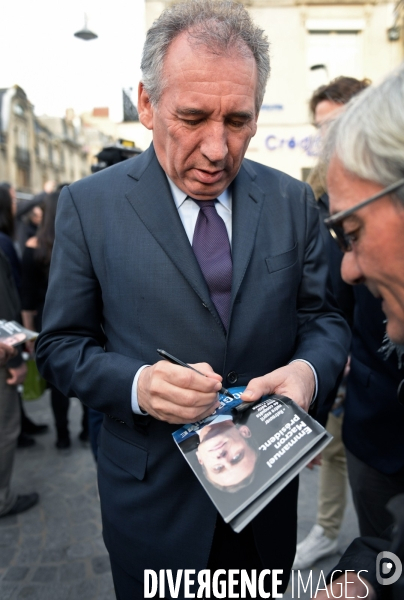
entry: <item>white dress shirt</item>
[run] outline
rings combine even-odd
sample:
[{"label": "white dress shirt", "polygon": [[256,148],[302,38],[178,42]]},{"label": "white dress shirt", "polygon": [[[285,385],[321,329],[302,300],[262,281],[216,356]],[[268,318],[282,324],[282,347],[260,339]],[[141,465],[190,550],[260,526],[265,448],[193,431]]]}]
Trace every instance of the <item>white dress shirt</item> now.
[{"label": "white dress shirt", "polygon": [[[171,179],[167,176],[173,198],[183,225],[191,246],[196,223],[200,208],[192,199],[188,198],[187,194],[178,188]],[[231,246],[232,240],[232,198],[230,188],[227,188],[217,199],[216,208],[217,212],[224,222],[228,233],[229,240]],[[146,415],[140,408],[137,399],[137,389],[139,376],[143,369],[151,365],[143,365],[136,373],[132,386],[131,402],[132,410],[135,414]],[[315,393],[312,401],[313,403],[317,395],[318,381],[316,372],[314,368],[309,362],[302,359],[297,359],[309,365],[313,372],[315,380]]]},{"label": "white dress shirt", "polygon": [[[186,193],[181,190],[168,178],[173,198],[177,208],[186,233],[190,243],[192,245],[194,232],[200,208],[193,200],[188,197]],[[217,199],[218,201],[215,207],[219,215],[223,220],[225,224],[231,246],[232,238],[232,198],[230,189],[228,187]]]}]

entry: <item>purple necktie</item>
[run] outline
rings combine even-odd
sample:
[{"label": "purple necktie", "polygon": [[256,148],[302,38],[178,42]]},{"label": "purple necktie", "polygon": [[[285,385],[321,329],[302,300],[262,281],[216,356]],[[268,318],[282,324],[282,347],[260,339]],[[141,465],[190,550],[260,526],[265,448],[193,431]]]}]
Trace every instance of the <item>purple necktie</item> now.
[{"label": "purple necktie", "polygon": [[192,247],[208,286],[211,298],[219,314],[224,326],[227,331],[229,320],[232,277],[232,263],[230,243],[224,221],[218,214],[215,207],[216,200],[202,201],[194,200],[200,208],[194,232]]}]

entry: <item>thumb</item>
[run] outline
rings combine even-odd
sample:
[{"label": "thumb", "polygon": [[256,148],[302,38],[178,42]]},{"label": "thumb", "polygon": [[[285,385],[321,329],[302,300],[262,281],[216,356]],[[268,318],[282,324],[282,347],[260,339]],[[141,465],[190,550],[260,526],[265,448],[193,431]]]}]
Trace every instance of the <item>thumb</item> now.
[{"label": "thumb", "polygon": [[259,399],[264,395],[273,393],[276,385],[274,379],[271,374],[267,374],[267,375],[260,377],[252,379],[249,383],[245,391],[241,395],[241,399],[244,401],[254,401]]}]

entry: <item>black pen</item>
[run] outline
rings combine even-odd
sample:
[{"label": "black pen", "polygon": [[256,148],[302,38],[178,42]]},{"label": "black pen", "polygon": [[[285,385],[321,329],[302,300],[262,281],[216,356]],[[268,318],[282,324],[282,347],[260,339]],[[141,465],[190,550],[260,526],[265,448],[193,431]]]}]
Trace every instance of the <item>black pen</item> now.
[{"label": "black pen", "polygon": [[[207,376],[191,366],[189,364],[185,363],[167,352],[161,349],[157,349],[157,353],[163,358],[168,361],[174,364],[188,368],[203,376],[207,377]],[[222,386],[218,392],[230,398],[234,399],[234,397],[227,389]]]}]

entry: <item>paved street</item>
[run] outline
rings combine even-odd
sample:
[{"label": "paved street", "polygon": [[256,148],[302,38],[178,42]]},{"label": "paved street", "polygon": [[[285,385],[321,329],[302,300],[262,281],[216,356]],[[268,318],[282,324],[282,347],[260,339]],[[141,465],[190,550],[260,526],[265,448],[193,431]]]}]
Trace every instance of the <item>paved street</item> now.
[{"label": "paved street", "polygon": [[[300,477],[299,500],[299,511],[298,542],[305,538],[310,531],[315,521],[317,510],[318,468],[318,467],[311,471],[304,469]],[[344,517],[342,528],[339,537],[339,554],[325,558],[317,562],[312,569],[313,593],[314,595],[322,571],[325,577],[337,562],[340,555],[355,537],[359,535],[357,521],[352,502],[351,495],[349,494],[347,506]],[[294,595],[292,595],[292,585],[290,584],[287,592],[284,596],[284,600],[290,600],[293,598],[299,598],[302,600],[308,600],[312,597],[309,591],[304,592],[300,583],[300,596],[298,585],[298,574],[294,573]],[[301,577],[306,585],[309,575],[309,569],[301,572]],[[323,580],[320,580],[319,590],[321,589]]]},{"label": "paved street", "polygon": [[[71,423],[72,448],[67,451],[57,451],[54,446],[55,436],[52,425],[50,433],[36,437],[37,445],[30,448],[17,450],[12,487],[19,493],[37,491],[40,495],[40,503],[30,510],[19,515],[0,519],[0,600],[115,600],[108,556],[101,535],[101,523],[96,484],[96,471],[93,458],[89,447],[84,447],[77,437],[80,430],[81,408],[77,400],[72,400],[69,415]],[[49,400],[46,393],[43,398],[37,401],[25,403],[27,413],[37,422],[52,424]]]},{"label": "paved street", "polygon": [[[71,450],[60,453],[54,447],[54,434],[48,398],[46,394],[40,400],[26,404],[27,413],[37,422],[48,422],[51,426],[51,433],[38,437],[36,446],[18,451],[13,476],[13,487],[19,493],[39,492],[41,498],[40,503],[32,509],[20,515],[0,519],[0,600],[111,600],[115,598],[107,553],[102,540],[99,504],[97,496],[95,465],[90,449],[82,445],[77,438],[80,428],[81,409],[77,400],[72,400],[70,411],[71,431],[73,444]],[[310,530],[316,514],[317,470],[310,472],[306,469],[302,475],[299,500],[299,542]],[[357,525],[350,500],[340,538],[340,548],[344,549],[357,533]],[[326,574],[335,562],[335,556],[319,562],[313,570],[314,591],[322,568]],[[295,598],[307,599],[311,596],[301,590],[297,596],[297,578],[295,578]],[[291,588],[284,599],[292,599]],[[302,574],[305,582],[309,572]]]}]

